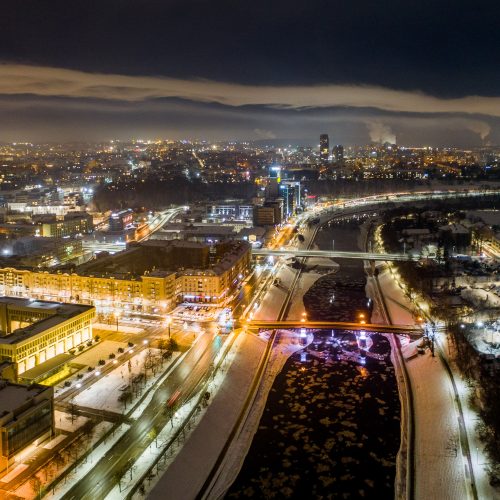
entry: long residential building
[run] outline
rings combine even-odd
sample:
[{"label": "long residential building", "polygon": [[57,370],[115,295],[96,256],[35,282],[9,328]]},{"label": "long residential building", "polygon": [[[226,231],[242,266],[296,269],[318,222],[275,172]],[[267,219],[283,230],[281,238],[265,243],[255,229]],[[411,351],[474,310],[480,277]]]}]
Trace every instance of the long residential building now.
[{"label": "long residential building", "polygon": [[248,272],[251,258],[251,247],[246,241],[231,241],[212,246],[197,242],[150,240],[108,257],[93,260],[71,271],[44,271],[33,269],[0,268],[0,295],[86,304],[95,306],[99,312],[125,311],[166,312],[182,301],[221,304],[228,299]]}]

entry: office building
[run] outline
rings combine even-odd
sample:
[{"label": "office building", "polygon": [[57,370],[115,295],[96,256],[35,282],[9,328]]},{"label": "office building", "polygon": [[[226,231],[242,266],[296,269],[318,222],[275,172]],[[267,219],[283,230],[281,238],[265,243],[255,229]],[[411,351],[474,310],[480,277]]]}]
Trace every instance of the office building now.
[{"label": "office building", "polygon": [[289,186],[294,189],[291,191],[293,194],[294,199],[293,204],[295,212],[297,209],[302,207],[301,185],[300,181],[294,180],[282,180],[281,184]]},{"label": "office building", "polygon": [[38,381],[31,378],[28,372],[32,369],[41,365],[42,369],[36,370],[42,378],[45,373],[44,368],[50,369],[54,368],[49,360],[91,339],[92,335],[92,328],[91,323],[96,311],[93,306],[36,300],[17,297],[0,297],[0,360],[13,363],[11,377],[17,381],[20,377],[29,382]]},{"label": "office building", "polygon": [[279,185],[281,181],[281,168],[278,166],[270,166],[267,180],[267,184],[265,188],[265,199],[272,199],[277,197],[280,195],[279,190]]},{"label": "office building", "polygon": [[15,464],[15,457],[26,447],[33,444],[38,444],[53,435],[54,427],[53,388],[35,384],[29,386],[12,383],[4,380],[0,380],[0,474]]},{"label": "office building", "polygon": [[[261,205],[255,205],[253,210],[254,216],[254,226],[258,226],[263,227],[279,225],[283,220],[285,214],[284,209],[284,200],[281,196],[273,199],[268,199]],[[282,192],[282,189],[278,190]]]},{"label": "office building", "polygon": [[216,219],[237,220],[251,220],[253,213],[253,209],[252,205],[242,204],[225,203],[221,203],[216,205],[207,205],[207,213],[208,217]]},{"label": "office building", "polygon": [[323,164],[324,163],[328,162],[329,156],[329,138],[328,134],[321,134],[320,137],[320,160]]},{"label": "office building", "polygon": [[151,239],[170,240],[178,239],[192,241],[211,243],[218,243],[223,241],[236,239],[236,232],[232,225],[212,224],[187,224],[173,223],[164,225],[161,230],[152,235]]},{"label": "office building", "polygon": [[287,218],[295,213],[296,205],[295,187],[289,184],[281,183],[280,186],[280,196],[283,200],[283,214],[284,218]]},{"label": "office building", "polygon": [[275,219],[275,211],[274,207],[270,206],[255,206],[253,211],[254,217],[254,226],[263,227],[273,226],[276,224]]},{"label": "office building", "polygon": [[112,232],[118,232],[122,231],[126,228],[133,223],[133,211],[130,209],[112,213],[109,220],[109,230]]},{"label": "office building", "polygon": [[39,236],[46,237],[53,237],[60,238],[69,237],[81,234],[89,233],[92,229],[92,217],[88,214],[84,212],[74,212],[66,214],[62,220],[58,220],[54,217],[40,223],[40,232]]}]

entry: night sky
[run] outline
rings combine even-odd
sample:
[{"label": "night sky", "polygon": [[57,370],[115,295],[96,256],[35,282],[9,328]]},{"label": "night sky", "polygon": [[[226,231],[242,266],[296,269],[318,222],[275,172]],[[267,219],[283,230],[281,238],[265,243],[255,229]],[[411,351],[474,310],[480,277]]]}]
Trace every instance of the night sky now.
[{"label": "night sky", "polygon": [[329,133],[331,143],[351,144],[390,140],[405,145],[438,145],[474,146],[500,143],[500,7],[497,1],[383,0],[232,1],[178,0],[112,0],[88,1],[29,0],[21,2],[5,0],[0,15],[0,141],[83,140],[123,138],[184,138],[216,140],[261,139],[316,145],[321,132]]}]

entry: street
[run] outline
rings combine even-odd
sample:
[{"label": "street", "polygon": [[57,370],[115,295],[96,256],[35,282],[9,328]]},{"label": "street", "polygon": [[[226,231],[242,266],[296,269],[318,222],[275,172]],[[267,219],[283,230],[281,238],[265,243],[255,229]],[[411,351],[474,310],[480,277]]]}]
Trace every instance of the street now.
[{"label": "street", "polygon": [[167,379],[156,391],[151,401],[142,414],[140,419],[136,421],[119,441],[111,448],[86,477],[79,481],[64,497],[68,499],[88,499],[103,498],[116,483],[123,474],[149,444],[152,439],[147,436],[153,428],[159,429],[168,423],[171,415],[166,411],[166,404],[170,397],[176,393],[180,393],[180,400],[185,401],[192,395],[197,385],[207,372],[222,344],[221,340],[217,335],[204,333],[187,353],[183,361],[179,363]]}]

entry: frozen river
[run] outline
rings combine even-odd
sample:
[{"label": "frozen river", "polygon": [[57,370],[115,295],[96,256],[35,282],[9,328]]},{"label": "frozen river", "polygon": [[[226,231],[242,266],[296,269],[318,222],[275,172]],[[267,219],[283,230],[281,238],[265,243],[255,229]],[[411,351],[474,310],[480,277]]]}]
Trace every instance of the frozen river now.
[{"label": "frozen river", "polygon": [[[256,434],[239,475],[228,493],[226,498],[393,498],[396,456],[400,439],[400,406],[394,370],[390,360],[390,343],[383,335],[367,332],[366,339],[361,339],[352,332],[339,330],[315,331],[313,343],[291,357],[275,380]],[[317,281],[303,299],[310,319],[353,320],[362,312],[369,318],[370,307],[364,294],[365,279],[362,261],[339,261],[340,270]],[[331,248],[333,239],[337,250],[357,250],[358,227],[332,225],[319,232],[316,242],[320,249]]]}]

